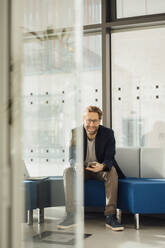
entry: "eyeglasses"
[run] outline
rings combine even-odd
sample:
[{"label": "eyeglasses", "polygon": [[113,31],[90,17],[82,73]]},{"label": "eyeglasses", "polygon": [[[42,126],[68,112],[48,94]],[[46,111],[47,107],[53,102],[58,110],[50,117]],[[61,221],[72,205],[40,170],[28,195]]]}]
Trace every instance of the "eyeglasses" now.
[{"label": "eyeglasses", "polygon": [[93,124],[97,124],[101,121],[98,119],[93,119],[95,120],[87,119],[85,120],[87,124],[89,124],[93,122]]}]

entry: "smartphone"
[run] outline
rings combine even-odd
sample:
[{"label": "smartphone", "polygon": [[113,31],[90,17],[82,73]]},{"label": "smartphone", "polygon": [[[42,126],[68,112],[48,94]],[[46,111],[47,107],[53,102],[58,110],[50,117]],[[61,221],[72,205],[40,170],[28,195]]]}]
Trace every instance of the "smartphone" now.
[{"label": "smartphone", "polygon": [[87,168],[88,167],[93,168],[94,166],[97,162],[95,161],[93,162],[88,162]]}]

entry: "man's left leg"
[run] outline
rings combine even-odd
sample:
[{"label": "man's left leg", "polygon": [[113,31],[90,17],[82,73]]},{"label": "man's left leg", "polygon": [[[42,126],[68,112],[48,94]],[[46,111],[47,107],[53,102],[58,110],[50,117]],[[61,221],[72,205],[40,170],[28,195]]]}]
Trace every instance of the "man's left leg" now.
[{"label": "man's left leg", "polygon": [[124,230],[124,227],[118,221],[116,217],[117,200],[118,188],[118,175],[114,166],[113,166],[110,171],[104,171],[97,173],[97,179],[100,180],[104,180],[105,182],[106,201],[106,205],[104,213],[106,217],[106,226],[111,229],[115,231]]}]

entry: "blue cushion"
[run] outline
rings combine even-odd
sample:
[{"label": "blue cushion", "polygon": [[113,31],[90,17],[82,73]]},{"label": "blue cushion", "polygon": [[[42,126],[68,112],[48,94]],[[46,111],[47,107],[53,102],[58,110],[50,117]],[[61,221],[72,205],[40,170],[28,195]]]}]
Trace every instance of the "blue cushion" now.
[{"label": "blue cushion", "polygon": [[26,180],[24,181],[25,191],[25,210],[29,210],[36,209],[37,207],[37,182],[33,181]]},{"label": "blue cushion", "polygon": [[[165,213],[165,179],[140,178],[127,178],[123,179],[119,179],[118,195],[118,199],[117,208],[134,213],[145,213],[149,214],[160,213]],[[84,196],[85,206],[90,206],[105,207],[105,191],[104,182],[95,180],[89,180],[85,182],[84,191]]]},{"label": "blue cushion", "polygon": [[28,180],[24,180],[25,192],[25,210],[32,210],[32,209],[48,207],[50,203],[48,205],[50,194],[46,193],[48,192],[48,182],[45,180],[34,180],[26,179]]},{"label": "blue cushion", "polygon": [[124,179],[119,179],[119,183],[118,202],[118,208],[122,209],[123,210],[129,211],[132,213],[142,213],[151,214],[165,213],[165,179],[140,178],[128,178]]},{"label": "blue cushion", "polygon": [[38,192],[37,196],[38,202],[38,208],[42,208],[56,206],[61,206],[65,205],[64,192],[63,181],[63,177],[59,176],[52,176],[47,179],[41,182],[38,186]]},{"label": "blue cushion", "polygon": [[54,206],[61,206],[65,205],[64,192],[63,181],[63,177],[55,176],[53,177],[48,177],[47,179],[34,181],[32,180],[24,180],[25,188],[25,208],[26,210],[30,210],[38,208],[44,208]]},{"label": "blue cushion", "polygon": [[96,180],[87,180],[84,184],[84,205],[87,206],[104,207],[105,207],[105,189],[104,182]]}]

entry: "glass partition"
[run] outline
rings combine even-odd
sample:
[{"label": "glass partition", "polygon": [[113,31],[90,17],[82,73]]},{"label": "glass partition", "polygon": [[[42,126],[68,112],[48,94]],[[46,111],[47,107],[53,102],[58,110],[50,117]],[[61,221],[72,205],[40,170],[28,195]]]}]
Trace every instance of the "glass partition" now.
[{"label": "glass partition", "polygon": [[[24,95],[23,113],[24,131],[24,142],[23,157],[29,171],[32,176],[49,176],[51,175],[62,176],[64,168],[68,166],[68,157],[70,134],[70,128],[74,128],[76,124],[74,120],[74,111],[70,104],[74,105],[74,100],[72,90],[72,84],[69,82],[72,81],[72,75],[69,71],[74,69],[74,55],[72,50],[74,46],[72,33],[68,32],[56,35],[52,40],[47,39],[40,42],[30,39],[25,39],[24,49],[25,55],[25,60]],[[81,87],[82,91],[82,108],[81,115],[83,111],[88,105],[96,105],[102,108],[102,90],[101,45],[101,34],[94,34],[83,37],[83,64],[82,83]],[[68,117],[70,118],[72,127],[67,124]]]},{"label": "glass partition", "polygon": [[159,28],[156,28],[121,32],[112,34],[112,112],[112,120],[113,128],[115,131],[117,142],[117,146],[134,146],[157,147],[165,147],[165,117],[164,113],[165,103],[165,86],[164,65],[165,47],[164,49],[165,35],[165,30],[164,26]]},{"label": "glass partition", "polygon": [[98,34],[86,35],[83,38],[83,60],[82,87],[82,103],[83,109],[90,105],[95,105],[101,108],[102,110],[102,56],[101,51],[102,53],[101,44],[101,35],[99,32]]},{"label": "glass partition", "polygon": [[[83,242],[83,216],[82,197],[83,199],[82,174],[82,131],[79,127],[82,123],[81,95],[82,51],[81,47],[82,33],[81,19],[83,8],[78,9],[81,5],[81,1],[64,0],[60,1],[52,0],[44,1],[38,0],[36,1],[25,1],[24,10],[24,74],[22,96],[22,101],[23,105],[22,109],[23,115],[22,119],[23,125],[23,165],[25,169],[25,176],[24,180],[25,192],[25,204],[24,247],[47,247],[48,243],[55,247],[82,246]],[[79,173],[75,173],[75,169],[71,170],[76,174],[71,178],[74,186],[67,187],[63,181],[63,174],[66,174],[67,169],[71,168],[69,152],[70,148],[73,129],[77,132],[74,145],[74,156],[75,162],[74,166],[78,168]],[[68,189],[73,201],[74,207],[74,212],[73,223],[76,227],[68,231],[61,229],[61,224],[67,215],[65,203],[66,197],[65,190]],[[33,224],[33,228],[29,227]]]},{"label": "glass partition", "polygon": [[163,0],[139,0],[117,0],[117,18],[123,18],[139,16],[156,14],[165,13],[165,1]]},{"label": "glass partition", "polygon": [[84,4],[84,25],[97,24],[101,23],[101,0],[83,0]]}]

